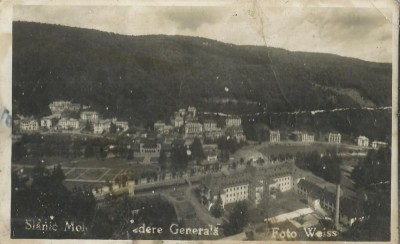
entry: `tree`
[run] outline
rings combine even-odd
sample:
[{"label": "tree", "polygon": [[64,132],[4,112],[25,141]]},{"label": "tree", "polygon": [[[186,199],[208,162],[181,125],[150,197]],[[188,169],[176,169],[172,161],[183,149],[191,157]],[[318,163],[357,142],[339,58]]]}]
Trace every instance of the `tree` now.
[{"label": "tree", "polygon": [[247,224],[248,224],[249,216],[247,203],[245,201],[241,201],[241,202],[236,203],[232,211],[229,216],[229,222],[224,229],[227,233],[225,234],[231,235],[235,234],[240,233]]},{"label": "tree", "polygon": [[160,165],[161,169],[164,169],[162,170],[166,169],[167,156],[166,155],[165,150],[161,150],[159,159],[158,161]]},{"label": "tree", "polygon": [[214,217],[219,218],[222,216],[224,211],[222,199],[220,194],[218,194],[216,202],[215,202],[210,211],[211,211],[211,213]]},{"label": "tree", "polygon": [[84,130],[89,132],[93,132],[94,130],[93,125],[91,121],[87,120],[85,126]]},{"label": "tree", "polygon": [[187,153],[187,149],[182,145],[183,146],[178,146],[172,150],[171,157],[171,163],[173,168],[178,169],[182,169],[187,168],[188,162],[189,162],[189,158]]},{"label": "tree", "polygon": [[201,160],[205,159],[205,155],[203,149],[202,144],[199,138],[195,137],[193,142],[190,147],[191,153],[191,154],[194,159]]},{"label": "tree", "polygon": [[91,142],[88,142],[85,148],[84,155],[85,158],[93,157],[95,155],[94,150],[94,148]]},{"label": "tree", "polygon": [[60,183],[66,178],[64,173],[62,169],[60,164],[58,164],[58,165],[54,167],[53,171],[51,177],[52,175],[52,179],[56,182]]},{"label": "tree", "polygon": [[110,127],[109,131],[110,129],[110,133],[116,133],[117,131],[117,126],[113,123],[111,121]]}]

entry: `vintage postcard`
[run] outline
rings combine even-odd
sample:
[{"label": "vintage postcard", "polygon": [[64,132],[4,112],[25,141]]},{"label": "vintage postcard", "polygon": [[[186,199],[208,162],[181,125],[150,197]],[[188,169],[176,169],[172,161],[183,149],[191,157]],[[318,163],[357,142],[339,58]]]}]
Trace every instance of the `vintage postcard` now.
[{"label": "vintage postcard", "polygon": [[252,243],[283,242],[349,242],[398,243],[397,91],[398,65],[398,7],[396,1],[230,1],[87,1],[0,1],[1,78],[0,109],[0,183],[1,187],[0,222],[1,243],[56,243],[60,241],[92,243],[104,240],[108,243],[207,241],[220,242],[242,241]]}]

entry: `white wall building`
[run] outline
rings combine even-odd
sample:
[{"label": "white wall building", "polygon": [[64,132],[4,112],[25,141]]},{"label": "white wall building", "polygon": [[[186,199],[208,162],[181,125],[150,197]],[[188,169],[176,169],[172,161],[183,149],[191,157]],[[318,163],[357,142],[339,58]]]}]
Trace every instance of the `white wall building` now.
[{"label": "white wall building", "polygon": [[20,128],[21,130],[30,131],[34,131],[38,129],[39,128],[39,124],[37,120],[32,118],[27,118],[29,119],[22,119],[20,122]]},{"label": "white wall building", "polygon": [[204,131],[206,132],[213,131],[217,130],[217,123],[214,121],[210,120],[206,120],[205,122],[204,120],[203,127]]},{"label": "white wall building", "polygon": [[107,120],[101,120],[93,124],[93,129],[94,133],[98,134],[102,134],[104,132],[109,132],[111,125],[111,120],[109,119],[105,119]]},{"label": "white wall building", "polygon": [[270,131],[270,142],[280,142],[280,134],[279,130],[275,131]]},{"label": "white wall building", "polygon": [[367,137],[363,136],[359,136],[357,140],[357,144],[358,146],[367,147],[369,146],[369,139]]},{"label": "white wall building", "polygon": [[237,127],[241,126],[241,118],[237,116],[232,116],[227,118],[226,119],[226,127]]},{"label": "white wall building", "polygon": [[75,119],[71,118],[69,119],[63,118],[59,120],[58,124],[61,128],[65,130],[68,129],[78,129],[79,127],[79,121]]},{"label": "white wall building", "polygon": [[83,120],[88,120],[93,122],[98,120],[99,118],[99,116],[97,112],[93,111],[83,111],[82,113],[81,111],[80,118]]},{"label": "white wall building", "polygon": [[388,146],[388,143],[379,141],[373,141],[371,145],[374,149],[377,149],[382,148]]},{"label": "white wall building", "polygon": [[328,140],[329,143],[336,143],[340,144],[341,142],[341,134],[339,133],[329,133]]},{"label": "white wall building", "polygon": [[185,135],[196,134],[201,134],[203,132],[203,128],[201,124],[197,122],[190,122],[185,125]]}]

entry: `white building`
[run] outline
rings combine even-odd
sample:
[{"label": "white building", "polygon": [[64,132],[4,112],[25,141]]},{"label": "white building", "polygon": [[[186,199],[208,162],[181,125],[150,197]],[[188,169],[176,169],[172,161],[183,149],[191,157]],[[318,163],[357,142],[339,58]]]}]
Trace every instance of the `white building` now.
[{"label": "white building", "polygon": [[48,128],[48,129],[52,128],[52,118],[49,116],[45,116],[47,117],[43,117],[41,120],[40,125],[42,127]]},{"label": "white building", "polygon": [[336,143],[340,144],[341,142],[341,134],[339,133],[329,133],[328,140],[329,143]]},{"label": "white building", "polygon": [[302,140],[300,141],[305,142],[314,142],[314,135],[309,134],[305,133],[302,134]]},{"label": "white building", "polygon": [[212,131],[213,131],[217,130],[217,123],[215,121],[211,120],[206,120],[205,122],[204,120],[203,127],[203,128],[205,132]]},{"label": "white building", "polygon": [[218,145],[216,144],[204,144],[203,147],[204,154],[206,155],[206,160],[207,158],[208,163],[212,163],[217,161],[218,159],[219,152]]},{"label": "white building", "polygon": [[122,128],[123,130],[127,130],[129,128],[128,123],[127,121],[118,121],[117,118],[113,118],[112,120],[112,124],[113,123],[118,127]]},{"label": "white building", "polygon": [[314,135],[306,133],[307,132],[302,132],[296,131],[292,133],[295,135],[296,139],[296,141],[303,142],[314,142]]},{"label": "white building", "polygon": [[158,121],[154,123],[154,130],[158,132],[160,132],[164,131],[164,127],[167,125],[165,123],[161,121]]},{"label": "white building", "polygon": [[191,117],[196,117],[196,108],[192,106],[189,106],[187,111],[188,113],[188,115],[189,113]]},{"label": "white building", "polygon": [[78,129],[79,127],[79,121],[75,119],[71,118],[69,119],[63,118],[61,119],[60,119],[58,123],[59,127],[60,127],[65,130],[68,129]]},{"label": "white building", "polygon": [[60,100],[62,101],[55,101],[49,104],[49,107],[52,113],[60,113],[67,110],[70,111],[79,111],[81,107],[81,105],[76,103],[72,103],[69,101],[64,101]]},{"label": "white building", "polygon": [[279,130],[275,131],[270,131],[270,142],[280,142],[280,134]]},{"label": "white building", "polygon": [[183,126],[184,122],[184,121],[183,117],[179,116],[175,116],[173,120],[174,127],[179,127]]},{"label": "white building", "polygon": [[369,146],[369,139],[367,137],[363,136],[359,136],[357,140],[357,144],[358,146],[367,147]]},{"label": "white building", "polygon": [[37,120],[32,118],[25,118],[20,121],[20,128],[21,130],[30,131],[34,131],[38,129],[39,128],[39,124]]},{"label": "white building", "polygon": [[250,166],[245,171],[237,172],[230,174],[224,174],[220,176],[207,176],[200,184],[200,194],[202,197],[203,204],[208,203],[209,210],[217,198],[220,194],[223,204],[223,205],[248,199],[254,203],[259,204],[264,194],[273,194],[278,190],[282,192],[287,191],[292,189],[294,185],[292,176],[293,164],[286,162],[280,165],[272,165],[266,168]]},{"label": "white building", "polygon": [[379,141],[373,141],[372,144],[371,144],[374,149],[377,149],[382,148],[388,146],[388,143]]},{"label": "white building", "polygon": [[203,132],[203,128],[201,124],[197,122],[190,122],[186,124],[185,125],[185,135],[198,135],[202,133]]},{"label": "white building", "polygon": [[241,118],[237,116],[232,116],[227,118],[226,119],[226,127],[237,127],[241,126]]},{"label": "white building", "polygon": [[105,119],[107,120],[101,120],[93,124],[93,130],[95,134],[102,134],[104,132],[109,132],[111,125],[111,120],[109,119]]},{"label": "white building", "polygon": [[223,137],[224,133],[221,128],[217,128],[216,130],[210,131],[205,131],[204,135],[206,138],[213,139],[213,140],[216,139]]},{"label": "white building", "polygon": [[81,111],[80,118],[83,120],[88,120],[93,122],[98,120],[99,118],[99,116],[97,112],[93,111],[83,111],[82,113]]}]

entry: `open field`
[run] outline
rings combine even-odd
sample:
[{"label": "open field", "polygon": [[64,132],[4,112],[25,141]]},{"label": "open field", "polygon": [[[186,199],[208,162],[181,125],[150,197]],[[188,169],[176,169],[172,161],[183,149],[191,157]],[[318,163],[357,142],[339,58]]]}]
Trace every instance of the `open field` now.
[{"label": "open field", "polygon": [[[64,159],[58,158],[57,161],[44,161],[44,166],[51,170],[58,163],[60,164],[66,177],[65,182],[79,182],[80,184],[89,183],[103,183],[107,180],[113,181],[117,176],[125,172],[131,175],[139,175],[143,172],[156,172],[160,169],[154,165],[144,165],[132,164],[123,159],[112,158],[110,159],[99,160],[95,158],[77,160],[70,162]],[[25,174],[29,175],[35,164],[22,164],[12,163],[12,170],[18,170],[23,169]]]}]

